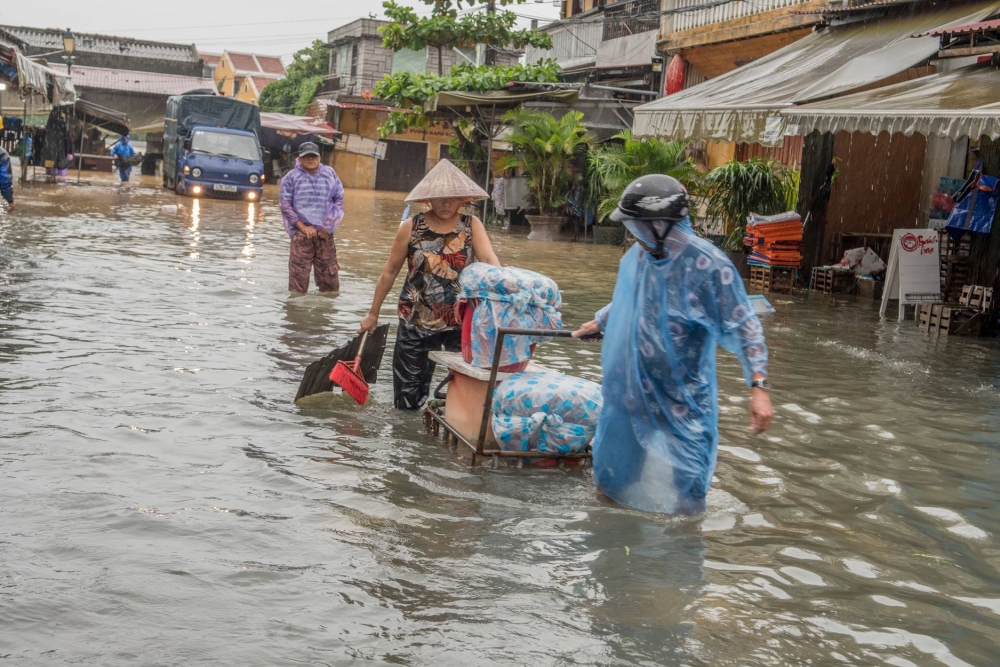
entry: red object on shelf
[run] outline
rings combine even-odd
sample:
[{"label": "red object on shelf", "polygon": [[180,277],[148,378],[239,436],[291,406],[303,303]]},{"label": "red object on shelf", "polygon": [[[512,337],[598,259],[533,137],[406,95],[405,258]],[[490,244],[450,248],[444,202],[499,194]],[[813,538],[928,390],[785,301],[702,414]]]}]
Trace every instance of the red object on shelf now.
[{"label": "red object on shelf", "polygon": [[[459,302],[458,307],[458,311],[462,324],[462,329],[461,344],[463,360],[471,365],[473,358],[471,338],[473,312],[478,304],[478,300],[464,300]],[[519,363],[503,366],[498,368],[498,372],[509,373],[515,373],[526,369],[530,361],[525,361]],[[530,349],[533,354],[535,346],[533,343]]]},{"label": "red object on shelf", "polygon": [[686,69],[686,64],[683,58],[680,54],[675,54],[670,61],[666,73],[665,94],[670,95],[679,92],[684,89]]}]

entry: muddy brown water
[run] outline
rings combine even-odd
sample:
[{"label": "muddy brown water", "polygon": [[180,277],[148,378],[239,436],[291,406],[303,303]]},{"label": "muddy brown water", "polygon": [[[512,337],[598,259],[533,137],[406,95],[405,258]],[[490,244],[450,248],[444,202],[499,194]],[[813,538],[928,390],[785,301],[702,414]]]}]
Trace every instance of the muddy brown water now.
[{"label": "muddy brown water", "polygon": [[[589,470],[475,469],[423,434],[417,416],[392,410],[388,364],[365,409],[328,395],[298,407],[291,403],[303,366],[349,336],[365,311],[402,208],[399,196],[350,191],[345,222],[338,234],[343,293],[292,297],[286,290],[288,245],[271,186],[261,205],[179,198],[144,179],[125,191],[102,179],[86,187],[34,185],[20,195],[20,210],[0,220],[0,665],[612,665],[985,667],[1000,664],[1000,351],[994,341],[930,338],[911,323],[879,323],[875,306],[846,299],[775,298],[778,313],[765,318],[777,419],[770,433],[756,438],[746,431],[746,395],[734,357],[720,354],[721,453],[707,514],[683,520],[626,510],[595,498]],[[502,260],[550,274],[563,288],[567,323],[581,323],[610,297],[620,253],[615,247],[527,242],[520,233],[490,231]],[[562,342],[539,348],[545,364],[599,379],[599,348]],[[391,296],[382,321],[392,321]]]}]

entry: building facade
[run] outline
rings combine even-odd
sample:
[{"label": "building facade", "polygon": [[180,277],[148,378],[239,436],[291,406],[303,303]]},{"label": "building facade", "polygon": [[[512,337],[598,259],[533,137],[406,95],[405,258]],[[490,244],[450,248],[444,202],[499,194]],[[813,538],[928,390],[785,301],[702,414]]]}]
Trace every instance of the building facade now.
[{"label": "building facade", "polygon": [[[328,32],[329,70],[308,113],[330,123],[343,133],[333,154],[332,164],[348,188],[409,191],[440,159],[448,155],[448,142],[455,135],[451,127],[438,123],[426,129],[412,129],[405,133],[383,138],[379,137],[378,129],[392,109],[374,96],[374,88],[385,76],[402,71],[436,73],[440,70],[446,72],[460,62],[475,64],[484,62],[485,52],[483,47],[465,50],[441,50],[429,48],[420,51],[404,50],[395,52],[382,46],[382,38],[378,31],[387,21],[360,19]],[[502,50],[497,57],[498,64],[516,64],[520,55]]]},{"label": "building facade", "polygon": [[562,66],[564,79],[569,82],[587,83],[622,89],[617,96],[624,99],[647,100],[661,87],[663,73],[662,58],[656,47],[660,30],[661,0],[564,0],[560,20],[541,27],[543,31],[549,34],[553,42],[553,49],[526,48],[526,60],[531,63],[546,59],[554,59]]},{"label": "building facade", "polygon": [[223,96],[232,97],[248,103],[257,104],[261,93],[271,83],[284,78],[287,73],[279,57],[237,52],[226,50],[218,59],[213,72],[216,90]]}]

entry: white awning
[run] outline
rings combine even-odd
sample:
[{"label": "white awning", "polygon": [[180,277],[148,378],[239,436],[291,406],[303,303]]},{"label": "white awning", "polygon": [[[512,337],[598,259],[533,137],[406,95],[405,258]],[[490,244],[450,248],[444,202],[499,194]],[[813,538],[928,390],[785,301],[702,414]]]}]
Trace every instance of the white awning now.
[{"label": "white awning", "polygon": [[878,82],[926,61],[938,51],[938,37],[915,38],[915,34],[982,20],[1000,8],[998,0],[978,0],[974,2],[919,7],[902,12],[894,11],[883,17],[829,28],[813,33],[782,49],[738,69],[694,87],[636,108],[634,131],[637,136],[654,136],[672,139],[696,139],[773,144],[780,143],[785,135],[784,121],[777,113],[795,104],[828,98]]},{"label": "white awning", "polygon": [[916,133],[957,139],[963,137],[1000,136],[1000,69],[989,64],[971,66],[902,83],[782,111],[789,134],[807,134],[815,129],[824,132],[866,132],[877,135],[882,132],[897,133],[909,136]]}]

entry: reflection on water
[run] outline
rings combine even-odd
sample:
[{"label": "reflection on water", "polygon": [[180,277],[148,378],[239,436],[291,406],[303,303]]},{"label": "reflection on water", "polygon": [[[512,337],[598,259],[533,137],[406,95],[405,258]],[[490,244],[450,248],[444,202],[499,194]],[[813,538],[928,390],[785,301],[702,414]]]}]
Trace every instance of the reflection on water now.
[{"label": "reflection on water", "polygon": [[[624,510],[595,497],[588,471],[474,469],[422,434],[418,418],[392,409],[388,356],[369,404],[360,409],[344,397],[320,396],[297,408],[290,402],[305,364],[347,340],[365,312],[404,204],[397,195],[350,192],[337,246],[343,270],[341,295],[287,294],[287,243],[272,185],[260,204],[178,198],[144,178],[125,193],[112,184],[29,188],[16,215],[0,214],[0,538],[0,654],[13,664],[324,664],[699,665],[751,667],[770,665],[995,665],[1000,642],[1000,515],[997,511],[1000,352],[995,342],[928,337],[911,324],[880,324],[871,303],[778,297],[767,328],[777,420],[772,431],[759,438],[746,432],[746,394],[735,359],[720,355],[721,446],[716,478],[705,517],[677,519]],[[523,233],[492,231],[501,260],[549,274],[563,289],[567,324],[585,322],[611,295],[619,252],[616,248],[527,242]],[[539,356],[550,366],[599,380],[599,348],[564,342],[542,345]],[[394,321],[390,297],[382,321]]]}]

